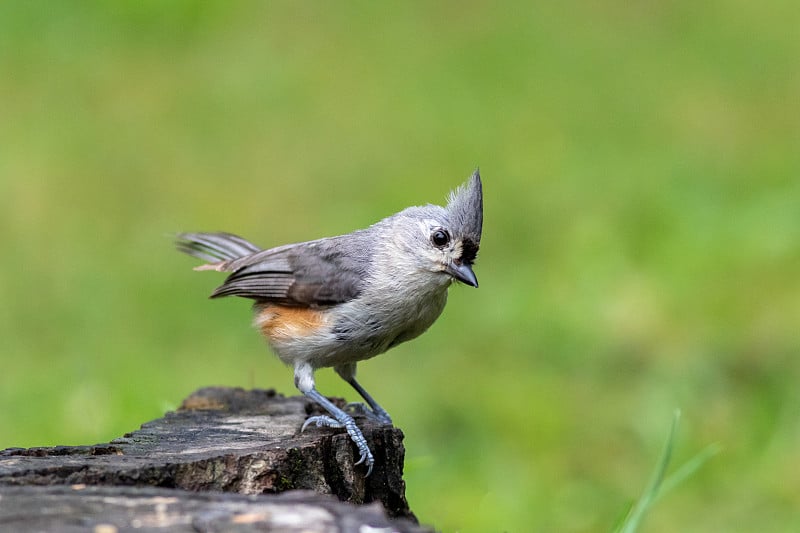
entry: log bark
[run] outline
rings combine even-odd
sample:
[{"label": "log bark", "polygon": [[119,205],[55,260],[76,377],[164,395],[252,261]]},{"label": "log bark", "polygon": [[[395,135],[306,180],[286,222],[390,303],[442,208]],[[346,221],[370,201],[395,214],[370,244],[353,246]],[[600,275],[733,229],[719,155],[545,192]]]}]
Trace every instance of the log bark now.
[{"label": "log bark", "polygon": [[[296,509],[306,497],[308,509],[316,509],[321,523],[335,525],[309,531],[345,531],[351,517],[355,522],[378,509],[385,519],[405,519],[401,527],[418,527],[405,497],[405,484],[402,477],[404,453],[402,432],[396,428],[377,425],[361,417],[356,418],[376,458],[372,475],[366,479],[364,465],[354,466],[358,453],[345,431],[311,427],[301,434],[299,430],[304,420],[317,406],[301,396],[284,398],[273,390],[247,390],[217,387],[201,389],[187,398],[176,412],[167,413],[163,418],[143,424],[140,429],[103,445],[21,449],[13,448],[0,451],[0,528],[37,507],[20,505],[26,497],[58,509],[86,510],[103,508],[91,502],[129,500],[130,507],[107,506],[110,520],[124,510],[134,520],[131,509],[142,509],[142,516],[153,516],[159,498],[175,498],[175,507],[167,506],[189,524],[203,523],[210,515],[225,520],[262,520],[258,517],[275,517],[279,509]],[[94,514],[93,523],[101,524],[104,516]],[[223,493],[258,495],[255,499]],[[197,514],[196,509],[204,509],[212,515]],[[264,496],[287,492],[279,498]],[[381,506],[359,506],[373,502]],[[158,492],[153,487],[173,490]],[[108,524],[126,524],[112,520]]]}]

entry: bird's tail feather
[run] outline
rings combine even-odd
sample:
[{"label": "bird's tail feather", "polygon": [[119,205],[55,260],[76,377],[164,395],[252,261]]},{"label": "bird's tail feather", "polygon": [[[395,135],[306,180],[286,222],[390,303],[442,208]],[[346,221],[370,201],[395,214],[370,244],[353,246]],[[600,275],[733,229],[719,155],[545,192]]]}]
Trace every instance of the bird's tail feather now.
[{"label": "bird's tail feather", "polygon": [[194,269],[198,270],[224,270],[227,263],[238,258],[254,254],[262,249],[239,236],[228,233],[219,232],[217,233],[182,233],[178,235],[175,242],[176,248],[180,251],[208,262]]}]

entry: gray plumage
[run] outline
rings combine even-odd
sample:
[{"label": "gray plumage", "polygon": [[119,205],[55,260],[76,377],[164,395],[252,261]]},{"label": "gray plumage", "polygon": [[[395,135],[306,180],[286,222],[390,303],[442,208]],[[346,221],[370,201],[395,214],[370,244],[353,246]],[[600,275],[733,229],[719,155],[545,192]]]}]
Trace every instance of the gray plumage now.
[{"label": "gray plumage", "polygon": [[303,428],[312,422],[319,426],[344,427],[358,447],[361,457],[371,471],[374,460],[365,439],[350,415],[335,406],[315,390],[313,374],[318,367],[333,367],[369,404],[355,409],[380,423],[391,423],[391,418],[355,380],[356,363],[379,354],[424,332],[438,318],[446,303],[448,286],[455,280],[477,287],[477,280],[472,269],[480,244],[482,229],[482,184],[477,169],[466,183],[451,193],[446,207],[431,205],[408,208],[364,229],[347,234],[263,250],[242,238],[228,233],[183,233],[178,236],[176,246],[181,251],[207,261],[197,270],[215,270],[229,273],[227,280],[212,293],[211,298],[234,295],[255,300],[256,323],[280,359],[293,366],[297,388],[333,415],[310,417]]},{"label": "gray plumage", "polygon": [[[212,293],[211,297],[236,296],[268,301],[291,306],[324,306],[342,303],[357,297],[360,292],[370,257],[366,235],[362,231],[343,236],[287,245],[263,251],[237,236],[225,233],[202,234],[185,233],[178,236],[177,249],[203,259],[214,261],[214,269],[233,273]],[[249,244],[247,255],[241,256],[231,254],[232,248],[224,243],[228,239]]]}]

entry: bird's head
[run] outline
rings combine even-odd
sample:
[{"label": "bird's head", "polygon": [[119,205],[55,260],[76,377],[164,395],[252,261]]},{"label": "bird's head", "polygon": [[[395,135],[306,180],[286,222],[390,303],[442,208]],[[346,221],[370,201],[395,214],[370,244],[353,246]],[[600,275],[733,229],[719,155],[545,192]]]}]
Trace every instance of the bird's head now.
[{"label": "bird's head", "polygon": [[477,288],[478,282],[472,268],[477,256],[481,239],[483,215],[482,186],[479,171],[476,170],[468,180],[450,194],[446,207],[435,206],[431,205],[409,209],[399,214],[408,222],[409,218],[413,227],[405,236],[408,240],[404,249],[413,250],[418,266],[427,271],[446,275],[448,283],[454,279]]}]

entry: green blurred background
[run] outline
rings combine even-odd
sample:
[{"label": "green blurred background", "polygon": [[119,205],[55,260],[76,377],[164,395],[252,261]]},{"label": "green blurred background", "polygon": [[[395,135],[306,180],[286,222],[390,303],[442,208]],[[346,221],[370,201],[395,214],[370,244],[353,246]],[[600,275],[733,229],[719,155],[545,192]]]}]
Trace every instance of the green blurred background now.
[{"label": "green blurred background", "polygon": [[[484,238],[476,271],[481,289],[454,288],[447,310],[429,333],[361,366],[359,375],[406,433],[408,497],[420,520],[447,531],[606,531],[648,481],[676,407],[684,412],[674,460],[681,463],[712,442],[723,451],[647,516],[647,531],[784,531],[800,522],[800,150],[800,11],[792,1],[475,3],[455,2],[130,2],[2,2],[0,13],[0,447],[106,442],[171,409],[196,388],[209,385],[269,387],[294,395],[291,372],[270,355],[251,325],[248,301],[205,299],[221,276],[190,271],[197,262],[173,251],[169,235],[182,230],[228,230],[268,246],[348,232],[415,203],[440,202],[480,164],[485,186]],[[318,386],[325,394],[353,397],[352,391],[328,369],[318,373]]]}]

